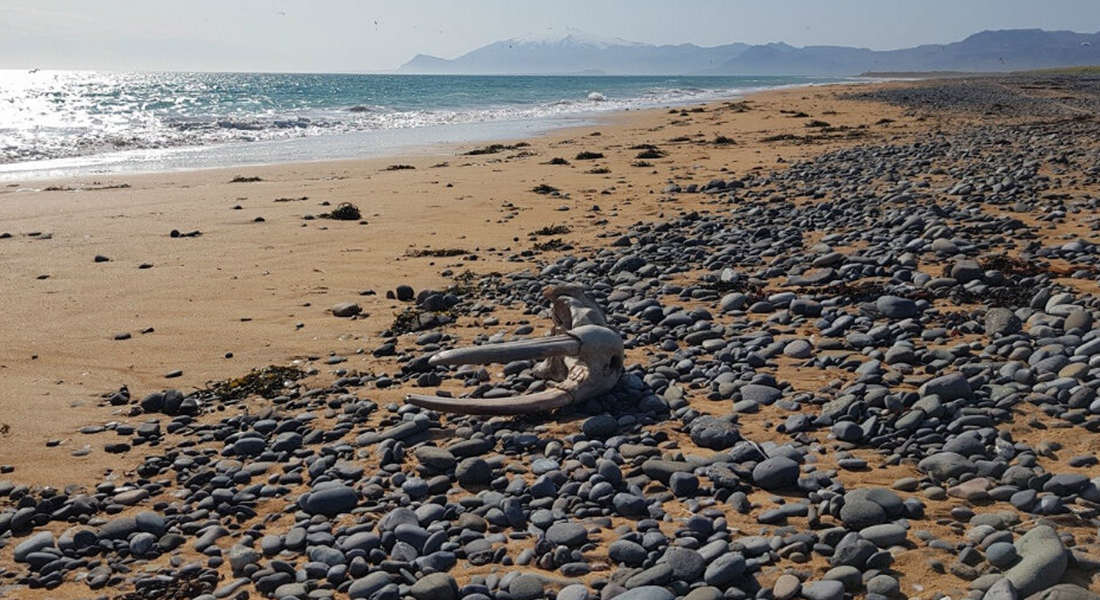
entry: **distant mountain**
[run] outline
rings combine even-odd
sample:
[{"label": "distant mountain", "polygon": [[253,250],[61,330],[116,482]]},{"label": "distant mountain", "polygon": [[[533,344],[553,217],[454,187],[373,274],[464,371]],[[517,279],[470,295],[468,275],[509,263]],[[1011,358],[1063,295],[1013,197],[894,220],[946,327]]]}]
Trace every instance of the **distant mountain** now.
[{"label": "distant mountain", "polygon": [[492,43],[454,59],[445,59],[427,55],[418,55],[400,68],[400,72],[455,74],[563,74],[658,75],[691,74],[847,76],[868,72],[947,71],[1010,71],[1054,67],[1100,64],[1100,33],[1084,34],[1066,31],[1022,30],[986,31],[972,35],[959,42],[885,51],[838,46],[795,47],[781,42],[753,46],[737,43],[714,47],[702,47],[691,44],[659,46],[617,39],[599,38],[574,29],[554,30]]},{"label": "distant mountain", "polygon": [[452,60],[422,54],[415,57],[400,68],[400,72],[412,73],[465,74],[590,74],[598,73],[620,75],[663,74],[683,74],[718,68],[750,46],[739,43],[706,48],[690,44],[658,46],[619,39],[597,37],[575,29],[547,31],[492,43]]},{"label": "distant mountain", "polygon": [[1054,67],[1100,64],[1100,33],[1086,34],[1062,31],[1054,32],[1031,29],[1023,30],[986,31],[972,35],[962,41],[943,45],[924,45],[913,48],[885,51],[833,46],[811,46],[799,48],[780,43],[751,47],[711,72],[724,74],[843,75],[853,75],[865,72],[945,71],[998,72]]}]

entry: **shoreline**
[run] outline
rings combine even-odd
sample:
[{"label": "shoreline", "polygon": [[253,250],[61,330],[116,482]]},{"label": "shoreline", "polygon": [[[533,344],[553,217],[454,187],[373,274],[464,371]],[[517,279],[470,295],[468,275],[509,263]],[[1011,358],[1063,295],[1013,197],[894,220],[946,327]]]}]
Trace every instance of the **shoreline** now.
[{"label": "shoreline", "polygon": [[[229,168],[243,168],[378,159],[431,155],[445,156],[457,148],[472,144],[505,140],[513,143],[572,129],[614,122],[622,114],[665,110],[682,106],[705,105],[740,99],[753,95],[775,91],[839,86],[876,84],[886,81],[877,77],[849,81],[811,82],[741,90],[727,97],[696,99],[639,108],[583,111],[575,113],[526,119],[512,119],[466,122],[422,127],[353,131],[247,142],[127,150],[24,162],[0,164],[0,184],[21,181],[50,181],[80,177],[103,176],[149,175]],[[277,154],[282,157],[271,161],[271,154]],[[303,158],[312,154],[321,158]]]}]

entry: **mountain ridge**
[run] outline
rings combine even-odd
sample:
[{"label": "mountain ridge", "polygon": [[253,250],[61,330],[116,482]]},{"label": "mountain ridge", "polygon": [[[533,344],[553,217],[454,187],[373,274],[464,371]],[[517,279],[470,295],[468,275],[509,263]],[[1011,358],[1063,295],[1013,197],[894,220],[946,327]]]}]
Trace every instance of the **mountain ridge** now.
[{"label": "mountain ridge", "polygon": [[431,74],[541,75],[591,73],[614,75],[755,75],[854,76],[870,71],[914,72],[939,71],[996,72],[1100,64],[1100,34],[1036,29],[985,30],[948,44],[926,44],[894,51],[831,45],[794,46],[781,42],[753,45],[735,42],[707,48],[693,44],[656,45],[613,38],[602,38],[571,28],[564,30],[550,30],[494,42],[450,60],[420,53],[400,67],[397,72]]}]

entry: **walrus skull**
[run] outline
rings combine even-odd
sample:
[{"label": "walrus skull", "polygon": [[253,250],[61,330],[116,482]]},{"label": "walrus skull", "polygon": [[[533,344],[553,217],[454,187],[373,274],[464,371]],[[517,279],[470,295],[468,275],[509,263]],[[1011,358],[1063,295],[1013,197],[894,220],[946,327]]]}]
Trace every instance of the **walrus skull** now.
[{"label": "walrus skull", "polygon": [[538,393],[504,398],[456,398],[411,394],[406,397],[407,402],[425,408],[451,413],[489,415],[515,415],[548,411],[604,394],[614,387],[622,375],[624,362],[623,343],[619,334],[607,327],[604,314],[579,286],[549,286],[543,292],[551,301],[555,335],[535,339],[449,350],[433,355],[429,361],[432,366],[445,365],[505,363],[519,360],[543,359],[534,371],[548,381],[547,389]]}]

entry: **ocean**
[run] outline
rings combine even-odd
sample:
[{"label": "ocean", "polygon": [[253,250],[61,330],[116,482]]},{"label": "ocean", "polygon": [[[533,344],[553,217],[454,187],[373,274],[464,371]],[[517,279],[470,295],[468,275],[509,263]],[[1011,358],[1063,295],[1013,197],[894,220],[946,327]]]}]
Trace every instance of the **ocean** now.
[{"label": "ocean", "polygon": [[0,71],[0,175],[8,178],[32,175],[53,176],[86,173],[151,171],[376,156],[419,147],[534,135],[554,128],[593,122],[601,113],[716,100],[763,89],[837,81],[799,77],[477,76],[227,73],[135,73],[44,71]]}]

